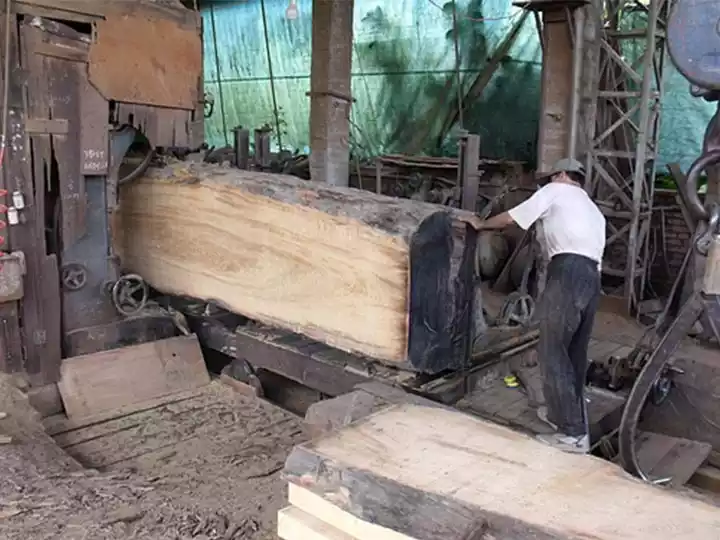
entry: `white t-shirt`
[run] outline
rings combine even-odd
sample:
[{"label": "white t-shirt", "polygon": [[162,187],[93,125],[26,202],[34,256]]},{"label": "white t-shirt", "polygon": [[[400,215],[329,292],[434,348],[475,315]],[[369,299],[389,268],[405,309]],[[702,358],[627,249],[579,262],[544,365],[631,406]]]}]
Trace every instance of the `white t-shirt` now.
[{"label": "white t-shirt", "polygon": [[579,186],[556,182],[551,182],[536,192],[527,200],[509,211],[510,216],[522,229],[527,230],[538,220],[542,225],[545,246],[549,258],[562,253],[570,253],[584,256],[597,261],[600,268],[606,241],[606,219],[586,191]]}]

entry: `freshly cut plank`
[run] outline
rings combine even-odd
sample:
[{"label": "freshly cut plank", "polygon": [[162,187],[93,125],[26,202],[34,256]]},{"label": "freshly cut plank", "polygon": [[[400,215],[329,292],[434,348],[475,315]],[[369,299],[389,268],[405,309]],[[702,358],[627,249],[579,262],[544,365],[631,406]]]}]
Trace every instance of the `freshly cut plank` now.
[{"label": "freshly cut plank", "polygon": [[61,365],[61,376],[58,386],[67,416],[74,420],[95,416],[104,412],[121,409],[127,414],[134,407],[141,408],[150,400],[202,387],[209,384],[210,380],[197,337],[192,335],[171,338],[64,359]]},{"label": "freshly cut plank", "polygon": [[288,500],[294,509],[301,511],[306,515],[310,515],[320,522],[354,539],[371,540],[414,540],[413,538],[370,522],[364,521],[334,505],[322,497],[296,484],[291,483],[288,487]]},{"label": "freshly cut plank", "polygon": [[283,509],[278,512],[278,536],[283,540],[356,540],[356,537],[350,536],[309,514],[308,514],[297,508],[291,506]]},{"label": "freshly cut plank", "polygon": [[[472,538],[511,538],[515,540],[618,540],[674,540],[678,538],[717,540],[720,523],[720,509],[697,496],[652,486],[631,477],[614,464],[593,457],[563,453],[509,429],[447,408],[402,404],[383,410],[319,440],[296,447],[285,464],[286,479],[360,520],[418,540],[458,540]],[[348,527],[305,504],[291,493],[291,504],[352,535]]]},{"label": "freshly cut plank", "polygon": [[310,182],[290,176],[180,162],[148,171],[145,177],[123,186],[113,228],[115,248],[125,269],[142,275],[153,287],[165,293],[183,295],[214,302],[238,314],[299,333],[338,348],[420,371],[436,372],[463,364],[473,292],[472,279],[477,233],[458,219],[465,213],[436,205]]}]

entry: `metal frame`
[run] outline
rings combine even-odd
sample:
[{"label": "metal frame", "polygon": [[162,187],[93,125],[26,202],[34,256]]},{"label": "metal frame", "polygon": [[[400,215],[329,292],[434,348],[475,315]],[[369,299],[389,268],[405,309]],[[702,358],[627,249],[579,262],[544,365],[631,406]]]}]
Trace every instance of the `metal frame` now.
[{"label": "metal frame", "polygon": [[[642,299],[650,268],[648,239],[650,232],[654,192],[655,164],[658,148],[659,127],[665,63],[665,30],[667,18],[674,0],[606,0],[603,25],[600,38],[600,53],[595,137],[591,140],[587,155],[587,166],[590,190],[608,218],[608,248],[613,249],[620,243],[627,261],[624,268],[603,267],[604,274],[624,278],[624,296],[628,312],[632,311]],[[623,50],[633,42],[645,48],[633,64],[623,57]],[[640,12],[645,14],[644,21],[635,15]]]},{"label": "metal frame", "polygon": [[483,370],[535,346],[538,338],[537,329],[521,327],[497,327],[486,336],[466,369],[433,375],[428,375],[396,368],[368,358],[347,353],[289,331],[256,323],[227,312],[221,312],[212,316],[197,313],[185,306],[184,311],[188,324],[205,348],[219,352],[239,362],[245,362],[250,366],[249,370],[237,369],[239,373],[256,369],[263,369],[280,375],[326,395],[334,397],[351,391],[360,383],[374,381],[402,388],[406,391],[446,404],[453,404],[466,395],[469,389],[474,387]]}]

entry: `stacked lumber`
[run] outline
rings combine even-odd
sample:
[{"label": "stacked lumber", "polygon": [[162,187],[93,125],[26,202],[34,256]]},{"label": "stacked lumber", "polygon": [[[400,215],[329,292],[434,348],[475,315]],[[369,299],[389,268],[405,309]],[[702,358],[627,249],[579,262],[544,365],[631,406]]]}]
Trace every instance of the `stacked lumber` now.
[{"label": "stacked lumber", "polygon": [[359,190],[309,182],[295,177],[181,162],[149,170],[145,177],[121,187],[119,209],[113,217],[114,247],[125,270],[139,274],[159,291],[210,301],[240,315],[304,335],[348,352],[364,355],[400,367],[431,373],[463,366],[473,299],[473,263],[477,239],[475,231],[459,219],[468,213],[417,201],[387,197]]},{"label": "stacked lumber", "polygon": [[633,540],[718,539],[720,509],[699,497],[646,484],[625,474],[619,467],[597,458],[563,453],[509,429],[449,409],[408,403],[389,407],[315,441],[295,448],[286,462],[285,475],[289,483],[289,506],[279,513],[278,534],[284,540],[479,540],[483,539],[544,540]]}]

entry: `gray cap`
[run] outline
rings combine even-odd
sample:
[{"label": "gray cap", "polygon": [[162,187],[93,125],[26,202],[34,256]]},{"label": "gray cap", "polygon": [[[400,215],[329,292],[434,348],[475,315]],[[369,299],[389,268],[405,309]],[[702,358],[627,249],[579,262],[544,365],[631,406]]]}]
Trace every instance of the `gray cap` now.
[{"label": "gray cap", "polygon": [[566,158],[558,161],[554,164],[550,172],[540,173],[537,174],[538,180],[548,180],[557,174],[564,172],[574,172],[584,176],[585,174],[585,168],[581,162],[572,158]]}]

